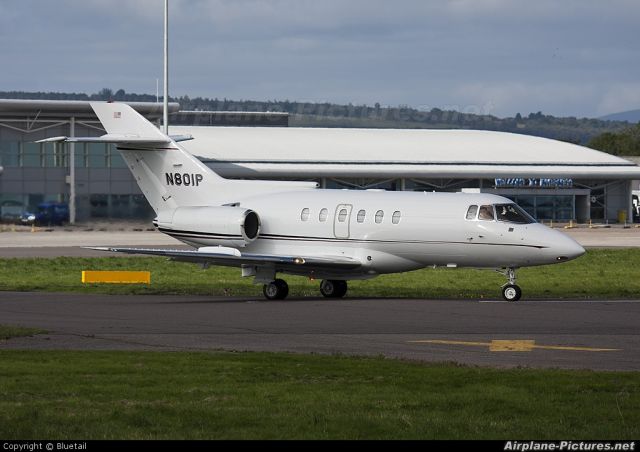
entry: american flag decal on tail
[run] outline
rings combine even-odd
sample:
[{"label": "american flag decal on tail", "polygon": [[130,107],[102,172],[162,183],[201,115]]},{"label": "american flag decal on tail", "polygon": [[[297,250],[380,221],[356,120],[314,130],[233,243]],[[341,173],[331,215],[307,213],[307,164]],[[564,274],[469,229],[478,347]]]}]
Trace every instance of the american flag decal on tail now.
[{"label": "american flag decal on tail", "polygon": [[121,112],[119,111],[115,112],[113,112],[113,118],[116,119],[120,119],[121,117]]}]

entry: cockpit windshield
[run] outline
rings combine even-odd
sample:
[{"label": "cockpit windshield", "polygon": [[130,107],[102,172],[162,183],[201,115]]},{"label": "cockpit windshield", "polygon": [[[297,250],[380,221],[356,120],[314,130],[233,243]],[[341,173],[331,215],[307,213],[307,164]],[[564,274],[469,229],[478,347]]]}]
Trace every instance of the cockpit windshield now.
[{"label": "cockpit windshield", "polygon": [[528,224],[537,222],[529,214],[516,204],[495,204],[496,218],[498,221],[514,223],[521,224]]}]

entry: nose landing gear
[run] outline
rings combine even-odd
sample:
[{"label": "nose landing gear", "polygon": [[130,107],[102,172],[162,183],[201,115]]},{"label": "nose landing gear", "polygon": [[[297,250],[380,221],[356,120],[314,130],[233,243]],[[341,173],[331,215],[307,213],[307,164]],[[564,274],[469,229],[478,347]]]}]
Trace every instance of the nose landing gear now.
[{"label": "nose landing gear", "polygon": [[505,300],[509,302],[513,302],[517,301],[521,298],[522,292],[521,288],[516,284],[515,268],[510,267],[503,271],[499,270],[496,270],[508,278],[508,282],[502,286],[502,295]]}]

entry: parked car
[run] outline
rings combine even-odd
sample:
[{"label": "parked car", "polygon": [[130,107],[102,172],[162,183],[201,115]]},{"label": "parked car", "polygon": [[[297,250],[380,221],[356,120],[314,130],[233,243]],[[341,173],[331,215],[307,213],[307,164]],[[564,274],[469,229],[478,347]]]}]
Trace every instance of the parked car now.
[{"label": "parked car", "polygon": [[66,203],[48,202],[38,204],[36,212],[23,212],[21,219],[22,223],[27,224],[50,225],[61,225],[65,222],[69,222],[69,208]]}]

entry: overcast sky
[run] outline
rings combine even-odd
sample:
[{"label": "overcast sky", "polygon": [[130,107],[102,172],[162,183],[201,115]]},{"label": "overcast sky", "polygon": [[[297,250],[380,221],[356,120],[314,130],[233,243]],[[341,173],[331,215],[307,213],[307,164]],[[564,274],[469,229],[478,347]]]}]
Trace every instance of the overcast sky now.
[{"label": "overcast sky", "polygon": [[[503,116],[540,111],[556,115],[593,117],[640,107],[640,1],[636,0],[433,0],[170,0],[170,94],[237,99],[310,101],[363,104],[406,105],[427,109],[435,107]],[[96,92],[105,87],[140,93],[156,93],[156,79],[162,77],[162,0],[0,0],[0,90]]]}]

